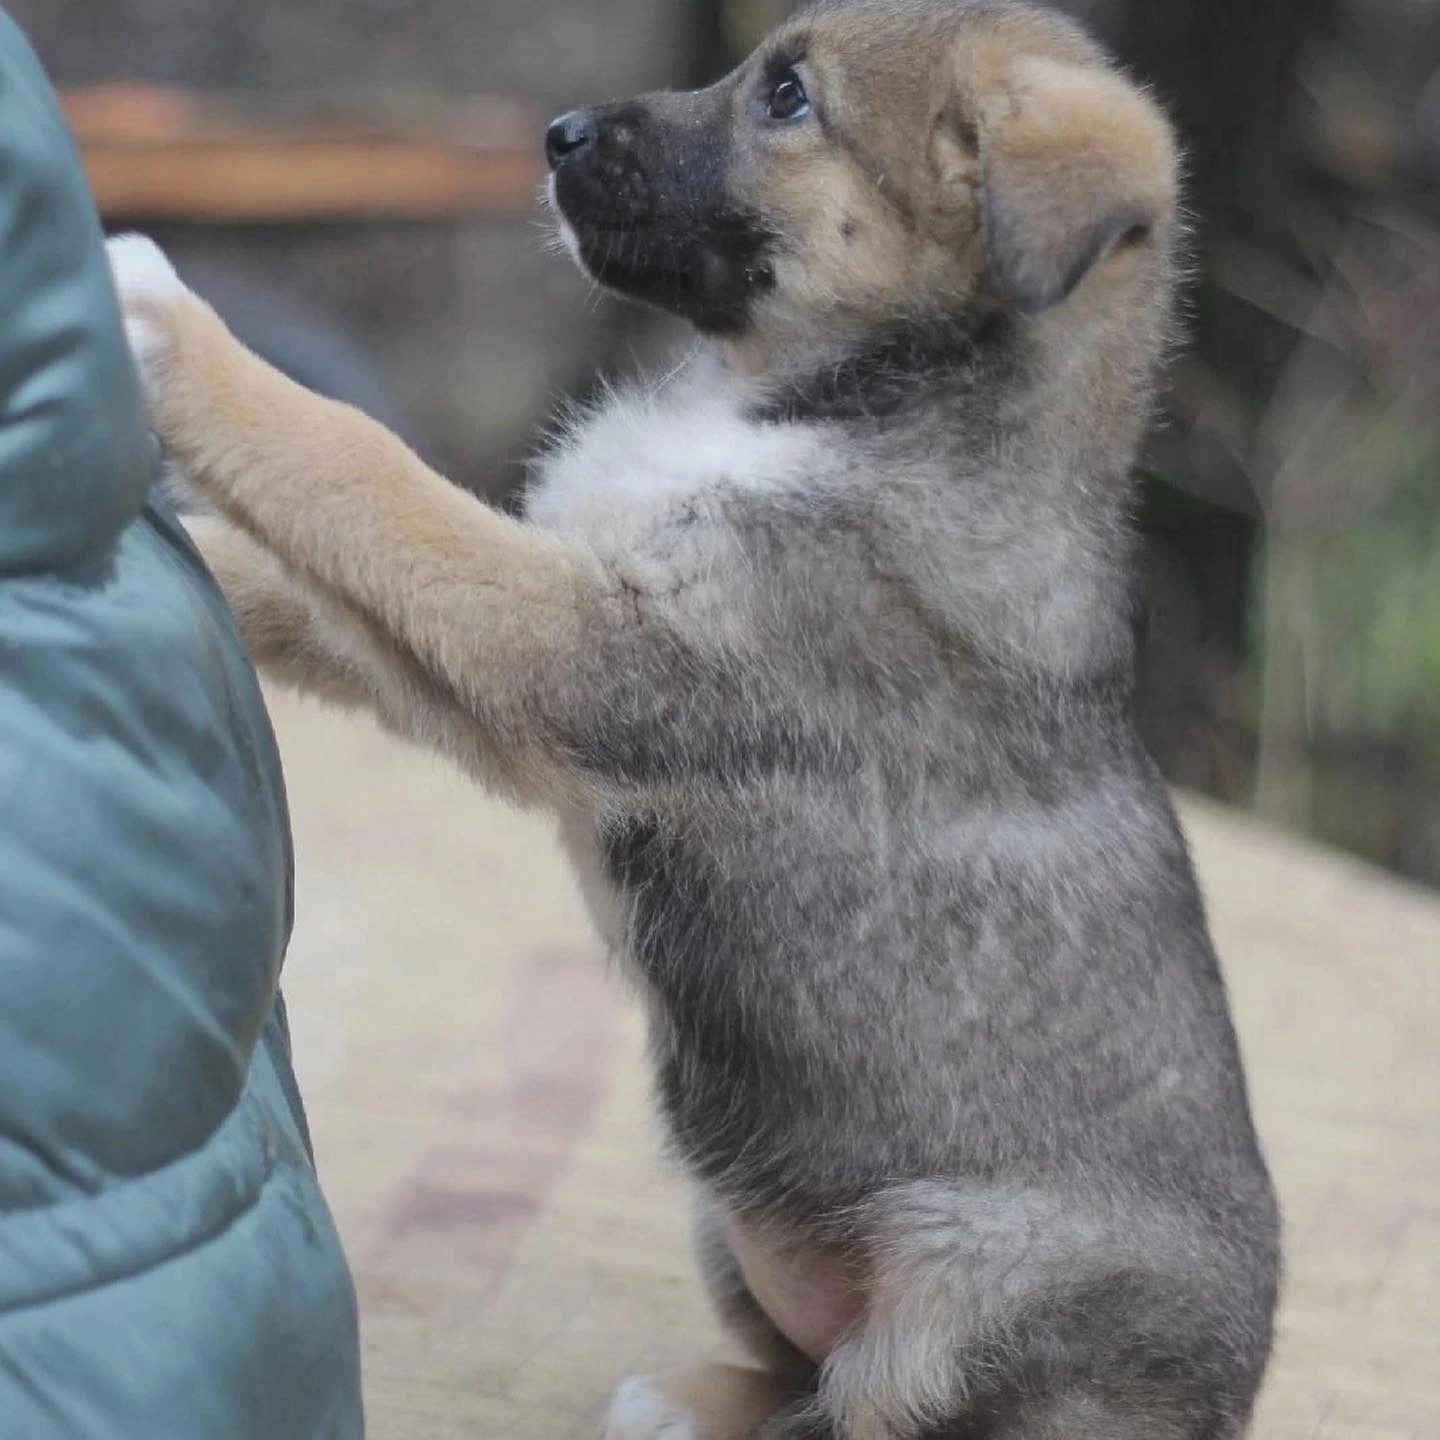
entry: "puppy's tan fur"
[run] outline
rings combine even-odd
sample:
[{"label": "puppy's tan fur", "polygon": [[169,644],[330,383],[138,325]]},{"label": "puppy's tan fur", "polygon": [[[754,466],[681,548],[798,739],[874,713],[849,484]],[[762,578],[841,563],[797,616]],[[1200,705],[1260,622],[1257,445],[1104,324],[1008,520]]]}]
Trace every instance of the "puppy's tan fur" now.
[{"label": "puppy's tan fur", "polygon": [[[296,387],[241,347],[143,241],[117,241],[114,264],[158,430],[181,473],[219,511],[192,524],[262,667],[451,754],[487,787],[556,813],[598,923],[641,989],[671,1139],[698,1183],[701,1268],[722,1312],[767,1366],[621,1390],[609,1426],[614,1439],[1230,1440],[1241,1432],[1268,1350],[1276,1271],[1275,1215],[1194,882],[1166,798],[1120,703],[1129,655],[1127,480],[1169,326],[1176,220],[1176,148],[1161,114],[1077,29],[1031,8],[988,0],[821,0],[716,88],[609,107],[590,153],[556,173],[556,201],[575,252],[602,281],[690,315],[711,340],[682,373],[584,416],[538,469],[525,520],[510,519],[451,487],[377,424]],[[785,69],[802,73],[815,106],[795,125],[765,118],[766,87]],[[680,177],[685,204],[647,202],[643,188]]]},{"label": "puppy's tan fur", "polygon": [[480,503],[433,473],[392,434],[353,410],[298,388],[234,341],[213,311],[188,293],[169,306],[152,295],[131,296],[131,314],[163,328],[164,350],[154,358],[150,391],[153,422],[172,453],[230,518],[203,516],[191,523],[263,669],[343,703],[375,706],[387,723],[411,738],[449,742],[485,781],[528,803],[559,803],[576,788],[564,756],[545,743],[534,722],[547,703],[547,671],[567,664],[604,629],[622,631],[634,622],[621,585],[581,550],[564,546]]}]

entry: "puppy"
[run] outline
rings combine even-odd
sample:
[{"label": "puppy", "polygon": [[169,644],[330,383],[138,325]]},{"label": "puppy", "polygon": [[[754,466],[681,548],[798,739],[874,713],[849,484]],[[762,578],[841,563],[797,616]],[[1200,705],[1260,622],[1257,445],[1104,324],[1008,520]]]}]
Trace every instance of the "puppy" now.
[{"label": "puppy", "polygon": [[720,1309],[764,1365],[730,1393],[626,1384],[616,1396],[611,1435],[873,1440],[1219,1440],[1242,1433],[1268,1356],[1278,1271],[1278,1219],[1196,883],[1166,790],[1131,725],[1132,488],[1129,473],[1169,330],[1177,248],[1175,145],[1156,107],[1072,23],[1008,0],[837,0],[809,7],[717,86],[576,111],[549,130],[553,201],[568,248],[600,284],[693,321],[696,353],[673,374],[582,415],[536,471],[525,520],[509,519],[449,485],[362,415],[303,392],[242,349],[145,241],[118,241],[113,261],[158,433],[190,481],[223,516],[195,527],[262,666],[449,753],[485,786],[555,813],[595,918],[642,995],[668,1141],[695,1181],[699,1264]]}]

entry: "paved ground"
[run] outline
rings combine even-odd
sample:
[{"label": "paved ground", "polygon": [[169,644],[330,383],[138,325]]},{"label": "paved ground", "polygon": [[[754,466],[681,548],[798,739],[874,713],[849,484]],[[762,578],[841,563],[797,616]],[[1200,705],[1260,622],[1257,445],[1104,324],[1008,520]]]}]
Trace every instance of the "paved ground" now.
[{"label": "paved ground", "polygon": [[[372,1440],[558,1440],[589,1435],[616,1378],[728,1354],[696,1290],[685,1251],[684,1193],[657,1165],[635,1017],[592,942],[544,824],[492,806],[446,768],[386,741],[368,727],[279,697],[275,715],[289,774],[299,855],[298,924],[286,985],[323,1176],[358,1273]],[[1204,806],[1186,809],[1250,1065],[1258,1116],[1288,1212],[1289,1274],[1279,1349],[1254,1432],[1259,1440],[1440,1440],[1440,901]]]}]

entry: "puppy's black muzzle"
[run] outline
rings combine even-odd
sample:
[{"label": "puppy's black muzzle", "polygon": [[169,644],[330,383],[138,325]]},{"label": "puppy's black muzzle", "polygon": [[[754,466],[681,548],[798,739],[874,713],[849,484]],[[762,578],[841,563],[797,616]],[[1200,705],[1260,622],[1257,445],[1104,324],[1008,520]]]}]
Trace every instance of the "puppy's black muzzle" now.
[{"label": "puppy's black muzzle", "polygon": [[668,310],[711,332],[732,332],[743,328],[752,299],[774,282],[766,257],[775,237],[747,208],[736,204],[728,192],[731,139],[726,99],[718,89],[685,95],[652,96],[568,113],[551,122],[544,141],[558,208],[573,231],[584,266],[602,285]]},{"label": "puppy's black muzzle", "polygon": [[666,205],[664,199],[673,186],[665,129],[650,113],[641,100],[570,112],[554,121],[546,133],[546,155],[555,178],[556,195],[565,216],[576,229],[592,228],[617,229],[648,225]]}]

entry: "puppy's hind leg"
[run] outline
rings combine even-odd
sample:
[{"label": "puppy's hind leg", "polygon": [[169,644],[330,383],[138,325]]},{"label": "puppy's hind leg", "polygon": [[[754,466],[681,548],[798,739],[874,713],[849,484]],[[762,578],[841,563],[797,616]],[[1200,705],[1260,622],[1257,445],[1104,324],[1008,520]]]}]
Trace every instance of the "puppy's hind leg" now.
[{"label": "puppy's hind leg", "polygon": [[697,1199],[694,1212],[692,1239],[700,1274],[716,1311],[732,1333],[764,1367],[799,1392],[813,1389],[818,1368],[776,1327],[749,1288],[733,1252],[713,1200],[702,1194]]},{"label": "puppy's hind leg", "polygon": [[1210,1219],[1182,1207],[1041,1187],[955,1187],[938,1184],[907,1187],[878,1203],[874,1217],[872,1286],[866,1318],[828,1356],[815,1399],[837,1440],[1235,1440],[1243,1433],[1269,1348],[1276,1268],[1262,1213],[1249,1243],[1215,1233]]},{"label": "puppy's hind leg", "polygon": [[706,1366],[681,1375],[633,1377],[617,1386],[606,1422],[605,1440],[750,1440],[754,1436],[768,1436],[774,1424],[777,1440],[797,1439],[802,1432],[784,1427],[812,1402],[817,1368],[780,1333],[749,1289],[731,1249],[714,1203],[701,1193],[694,1210],[693,1243],[703,1282],[718,1313],[726,1325],[764,1369],[746,1369],[730,1366]]},{"label": "puppy's hind leg", "polygon": [[[1045,1300],[1031,1322],[1002,1325],[991,1338],[953,1347],[947,1360],[940,1357],[946,1337],[943,1323],[927,1334],[910,1331],[879,1338],[872,1332],[842,1346],[831,1358],[814,1405],[776,1416],[758,1430],[753,1440],[1237,1440],[1243,1431],[1243,1413],[1229,1415],[1204,1394],[1206,1365],[1200,1361],[1185,1375],[1186,1361],[1154,1351],[1151,1374],[1137,1353],[1146,1345],[1122,1329],[1091,1336],[1068,1329]],[[1103,1358],[1094,1353],[1113,1344],[1115,1353]]]}]

